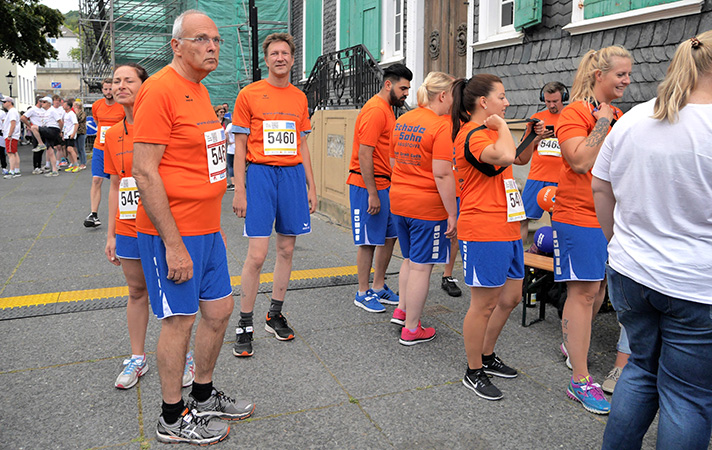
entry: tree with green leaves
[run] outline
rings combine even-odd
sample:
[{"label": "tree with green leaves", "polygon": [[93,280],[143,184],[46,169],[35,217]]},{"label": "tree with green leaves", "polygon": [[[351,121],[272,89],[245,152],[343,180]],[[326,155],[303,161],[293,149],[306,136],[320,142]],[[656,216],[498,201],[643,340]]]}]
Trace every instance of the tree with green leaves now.
[{"label": "tree with green leaves", "polygon": [[29,62],[44,66],[48,59],[57,58],[58,54],[46,38],[60,37],[60,27],[64,21],[64,17],[60,11],[40,4],[38,0],[0,0],[0,56],[10,59],[13,63],[22,64]]}]

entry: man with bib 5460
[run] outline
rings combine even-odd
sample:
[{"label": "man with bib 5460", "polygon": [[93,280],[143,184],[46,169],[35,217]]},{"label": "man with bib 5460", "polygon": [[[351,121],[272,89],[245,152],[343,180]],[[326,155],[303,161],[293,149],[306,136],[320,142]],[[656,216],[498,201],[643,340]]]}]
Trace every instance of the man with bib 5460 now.
[{"label": "man with bib 5460", "polygon": [[[217,68],[222,39],[214,22],[202,12],[189,10],[179,15],[174,24],[171,45],[174,56],[171,63],[152,76],[142,85],[135,103],[134,148],[133,173],[140,195],[136,218],[139,252],[153,313],[161,320],[161,331],[157,348],[157,358],[163,401],[162,411],[156,430],[157,441],[170,443],[181,442],[203,445],[220,441],[229,434],[229,426],[213,419],[239,420],[249,417],[254,409],[254,403],[234,400],[213,387],[213,373],[234,304],[225,247],[220,224],[221,202],[227,187],[226,154],[224,130],[214,114],[207,88],[200,81]],[[188,350],[193,326],[198,310],[202,314],[196,329],[194,357],[196,371],[187,409],[181,394],[185,357]]]},{"label": "man with bib 5460", "polygon": [[311,130],[306,96],[290,83],[290,74],[294,61],[295,48],[292,36],[285,33],[273,33],[266,38],[262,47],[269,74],[267,79],[252,83],[240,91],[235,104],[232,131],[235,135],[235,189],[233,209],[238,217],[245,217],[244,235],[250,238],[247,256],[243,268],[240,318],[236,332],[236,343],[232,353],[239,357],[252,357],[253,311],[259,284],[259,276],[269,248],[269,239],[273,229],[277,232],[276,246],[277,256],[275,264],[272,299],[264,328],[281,341],[293,340],[295,334],[282,314],[282,307],[291,271],[296,236],[311,232],[310,215],[316,208],[316,192],[306,137]]}]

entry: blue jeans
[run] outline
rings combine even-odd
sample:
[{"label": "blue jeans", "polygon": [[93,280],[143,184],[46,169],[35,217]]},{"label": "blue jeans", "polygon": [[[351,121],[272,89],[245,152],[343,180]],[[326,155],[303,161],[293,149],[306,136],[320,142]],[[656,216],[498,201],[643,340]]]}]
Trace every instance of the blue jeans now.
[{"label": "blue jeans", "polygon": [[619,339],[617,345],[617,351],[625,354],[630,355],[631,352],[628,338],[625,327],[624,328],[621,324],[620,329]]},{"label": "blue jeans", "polygon": [[86,134],[76,134],[76,147],[78,155],[79,163],[82,165],[86,165],[87,160],[85,146]]},{"label": "blue jeans", "polygon": [[712,427],[712,306],[671,297],[650,289],[609,268],[607,270],[610,297],[630,340],[631,356],[616,385],[611,404],[611,410],[603,438],[603,449],[640,449],[643,438],[656,414],[660,410],[657,438],[657,449],[708,449]]}]

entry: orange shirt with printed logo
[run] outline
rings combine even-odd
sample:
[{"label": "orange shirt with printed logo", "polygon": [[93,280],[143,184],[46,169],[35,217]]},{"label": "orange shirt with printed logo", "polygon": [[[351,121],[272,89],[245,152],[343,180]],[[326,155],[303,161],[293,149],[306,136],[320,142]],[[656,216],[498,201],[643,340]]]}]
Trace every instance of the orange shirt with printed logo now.
[{"label": "orange shirt with printed logo", "polygon": [[[501,173],[492,177],[485,175],[467,161],[465,157],[465,143],[468,133],[481,125],[473,122],[468,122],[460,130],[455,140],[456,156],[456,163],[459,175],[462,180],[460,203],[460,214],[457,225],[459,240],[480,242],[503,241],[513,241],[521,239],[519,222],[507,222],[508,213],[504,179],[513,179],[513,173],[511,165]],[[474,132],[469,140],[469,150],[478,161],[486,147],[495,144],[498,138],[498,132],[493,130],[485,129]]]},{"label": "orange shirt with printed logo", "polygon": [[[132,177],[133,143],[133,124],[126,124],[126,133],[124,130],[124,122],[122,121],[112,126],[106,133],[105,140],[104,170],[107,174],[116,175],[120,178]],[[120,209],[117,207],[116,220],[116,227],[115,231],[118,235],[133,237],[137,236],[135,219],[120,219]]]},{"label": "orange shirt with printed logo", "polygon": [[300,147],[301,141],[311,129],[307,99],[304,93],[293,85],[283,88],[273,86],[266,80],[260,80],[249,85],[240,91],[236,100],[233,116],[233,134],[248,133],[246,161],[253,163],[280,166],[294,166],[303,162]]},{"label": "orange shirt with printed logo", "polygon": [[[208,142],[216,134],[224,136],[224,131],[214,112],[207,89],[200,83],[194,83],[182,77],[171,66],[166,66],[142,84],[135,103],[135,113],[134,142],[162,145],[166,146],[158,170],[163,181],[173,217],[182,236],[206,235],[220,231],[221,202],[227,186],[226,177],[221,180],[212,182],[209,173],[209,163],[216,157],[226,158],[223,144],[222,156],[215,154],[214,149]],[[140,202],[137,213],[136,226],[140,233],[159,235]],[[211,154],[208,159],[209,145]]]},{"label": "orange shirt with printed logo", "polygon": [[[564,156],[557,192],[555,204],[552,217],[555,221],[583,227],[600,227],[595,211],[591,185],[592,179],[591,168],[584,174],[579,174],[573,171]],[[593,114],[594,106],[587,102],[579,101],[565,107],[560,116],[556,130],[557,136],[561,144],[574,137],[587,137],[595,126],[596,120]],[[622,117],[622,110],[612,106],[615,119]]]},{"label": "orange shirt with printed logo", "polygon": [[[349,171],[361,172],[359,157],[359,148],[360,144],[376,148],[373,152],[373,165],[376,187],[379,190],[389,187],[391,183],[385,176],[390,177],[392,172],[389,157],[391,135],[395,122],[395,116],[393,110],[387,102],[376,94],[362,108],[356,120],[351,161],[350,162]],[[366,188],[361,174],[350,173],[347,180],[347,184]]]},{"label": "orange shirt with printed logo", "polygon": [[[537,148],[534,152],[533,151],[528,179],[540,181],[557,183],[558,181],[562,165],[562,158],[558,146],[558,142],[555,138],[551,140],[541,140]],[[546,125],[552,125],[556,128],[560,114],[553,114],[546,110],[533,114],[532,118],[538,119],[544,121]],[[548,154],[540,154],[539,149],[543,152]],[[551,154],[556,152],[558,156]]]},{"label": "orange shirt with printed logo", "polygon": [[419,107],[401,116],[396,123],[391,137],[390,156],[395,159],[390,194],[391,212],[400,216],[431,221],[447,219],[448,215],[437,188],[432,169],[432,160],[452,161],[452,149],[451,128],[447,119],[424,107]]},{"label": "orange shirt with printed logo", "polygon": [[115,102],[112,106],[107,105],[105,99],[102,98],[96,101],[92,104],[92,115],[97,127],[97,132],[93,146],[95,148],[102,150],[104,150],[105,135],[104,137],[104,141],[102,141],[102,128],[104,135],[109,128],[123,119],[125,115],[123,107]]}]

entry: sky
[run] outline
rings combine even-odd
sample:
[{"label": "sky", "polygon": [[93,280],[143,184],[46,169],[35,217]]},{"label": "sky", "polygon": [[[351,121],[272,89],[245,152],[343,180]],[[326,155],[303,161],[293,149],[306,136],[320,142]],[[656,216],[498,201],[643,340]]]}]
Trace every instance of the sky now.
[{"label": "sky", "polygon": [[40,3],[55,9],[59,9],[63,13],[65,14],[73,10],[79,10],[79,0],[40,0]]}]

